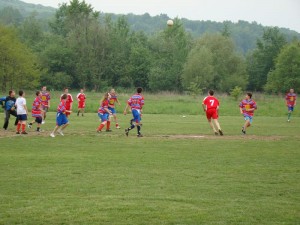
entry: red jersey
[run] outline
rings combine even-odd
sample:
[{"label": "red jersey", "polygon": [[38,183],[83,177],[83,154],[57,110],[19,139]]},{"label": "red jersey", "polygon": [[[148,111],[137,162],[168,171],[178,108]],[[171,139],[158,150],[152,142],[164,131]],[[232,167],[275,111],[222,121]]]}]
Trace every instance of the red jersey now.
[{"label": "red jersey", "polygon": [[132,109],[138,109],[138,110],[142,109],[142,108],[144,104],[144,98],[141,94],[137,93],[135,94],[128,100],[128,104],[131,108]]},{"label": "red jersey", "polygon": [[32,111],[41,111],[41,109],[42,99],[38,96],[37,96],[34,101],[32,105]]},{"label": "red jersey", "polygon": [[117,100],[117,95],[111,95],[111,97],[109,99],[109,107],[114,108],[115,107],[115,103]]},{"label": "red jersey", "polygon": [[66,109],[66,100],[62,99],[60,103],[57,108],[57,112],[60,113],[65,113]]},{"label": "red jersey", "polygon": [[108,109],[109,101],[106,99],[105,98],[102,102],[102,103],[98,110],[98,113],[104,114],[107,113],[106,109]]},{"label": "red jersey", "polygon": [[255,101],[251,99],[247,100],[248,99],[245,99],[241,101],[239,107],[242,109],[244,117],[245,116],[251,116],[251,118],[254,114],[254,111],[247,111],[250,109],[257,109],[257,106]]},{"label": "red jersey", "polygon": [[204,98],[203,103],[206,107],[206,110],[213,109],[217,109],[219,107],[219,103],[218,99],[213,96],[208,96]]},{"label": "red jersey", "polygon": [[49,92],[45,91],[42,91],[42,98],[41,96],[42,101],[42,105],[47,107],[48,105],[48,103],[51,98]]},{"label": "red jersey", "polygon": [[85,102],[86,98],[86,97],[84,93],[79,93],[77,96],[78,101],[81,102]]},{"label": "red jersey", "polygon": [[295,93],[287,93],[285,98],[286,100],[286,104],[291,107],[295,105],[296,100],[296,96],[297,97]]},{"label": "red jersey", "polygon": [[[66,104],[66,110],[70,110],[71,104],[73,101],[72,95],[68,93],[67,95]],[[62,98],[63,93],[61,96]],[[61,98],[60,100],[62,100]]]}]

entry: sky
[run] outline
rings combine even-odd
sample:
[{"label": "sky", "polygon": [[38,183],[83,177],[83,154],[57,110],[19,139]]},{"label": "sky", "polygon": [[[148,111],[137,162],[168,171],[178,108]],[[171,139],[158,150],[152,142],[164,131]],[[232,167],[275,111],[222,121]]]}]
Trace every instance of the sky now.
[{"label": "sky", "polygon": [[[237,22],[240,20],[251,22],[256,22],[265,26],[275,26],[287,28],[294,30],[300,33],[300,0],[172,0],[85,0],[86,3],[91,4],[94,9],[101,12],[108,13],[125,14],[132,13],[138,15],[148,13],[152,16],[163,14],[167,14],[171,19],[176,17],[181,18],[186,18],[190,20],[208,20],[220,22],[227,21]],[[21,0],[25,2],[44,5],[58,8],[60,3],[68,3],[70,0]]]}]

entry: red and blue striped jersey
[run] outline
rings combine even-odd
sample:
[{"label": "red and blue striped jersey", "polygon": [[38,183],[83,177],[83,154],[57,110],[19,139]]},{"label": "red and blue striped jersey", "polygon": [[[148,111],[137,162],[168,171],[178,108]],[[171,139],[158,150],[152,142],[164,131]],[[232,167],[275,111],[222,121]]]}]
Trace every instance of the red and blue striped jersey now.
[{"label": "red and blue striped jersey", "polygon": [[59,104],[57,108],[57,112],[60,113],[64,113],[66,110],[66,100],[62,99]]},{"label": "red and blue striped jersey", "polygon": [[244,117],[245,116],[252,116],[254,115],[254,111],[247,111],[250,109],[257,109],[257,106],[255,101],[251,99],[247,100],[248,99],[245,99],[240,102],[239,107],[242,109]]},{"label": "red and blue striped jersey", "polygon": [[98,114],[99,113],[103,114],[106,113],[108,112],[104,109],[108,109],[109,101],[106,99],[105,98],[102,102],[102,103],[98,110]]},{"label": "red and blue striped jersey", "polygon": [[295,93],[287,93],[285,98],[286,100],[286,104],[289,106],[294,106],[294,105],[296,101],[296,97],[297,97]]},{"label": "red and blue striped jersey", "polygon": [[142,109],[142,108],[144,104],[144,98],[141,94],[137,93],[135,94],[129,99],[127,103],[128,103],[128,104],[131,108],[132,109],[140,109],[138,110]]}]

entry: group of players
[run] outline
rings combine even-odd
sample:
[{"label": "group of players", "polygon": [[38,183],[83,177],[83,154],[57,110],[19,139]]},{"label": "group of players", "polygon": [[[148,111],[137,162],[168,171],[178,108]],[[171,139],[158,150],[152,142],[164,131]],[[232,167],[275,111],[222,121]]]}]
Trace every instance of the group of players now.
[{"label": "group of players", "polygon": [[[8,96],[0,98],[0,100],[3,104],[5,115],[5,119],[3,127],[5,131],[8,126],[10,115],[15,116],[16,134],[27,134],[26,129],[26,124],[28,112],[28,109],[26,105],[25,92],[21,90],[17,99],[15,97],[15,92],[11,89]],[[116,128],[120,129],[117,119],[116,113],[115,104],[121,105],[114,89],[111,89],[111,91],[104,94],[103,98],[100,102],[100,106],[98,110],[98,115],[101,120],[101,122],[96,131],[100,133],[106,127],[106,132],[111,132],[110,125],[110,117],[112,116],[116,124]],[[34,119],[28,124],[28,128],[32,128],[33,124],[37,124],[37,132],[41,131],[41,124],[45,123],[46,115],[50,107],[50,94],[47,90],[46,86],[43,86],[41,90],[36,92],[36,97],[33,102],[31,112]],[[139,87],[136,93],[128,100],[123,114],[126,115],[128,110],[130,110],[133,117],[130,121],[130,126],[125,131],[126,136],[128,136],[129,132],[136,127],[137,129],[137,137],[144,137],[141,133],[141,123],[142,109],[144,105],[144,96],[141,94],[143,89]],[[56,121],[56,125],[54,129],[50,134],[51,137],[55,137],[56,133],[58,133],[63,136],[63,131],[69,124],[68,117],[72,111],[73,98],[66,87],[60,98],[60,102],[57,108]],[[208,96],[203,99],[202,106],[210,126],[215,135],[219,135],[223,136],[224,134],[218,121],[218,112],[220,104],[218,99],[214,95],[214,91],[209,89]],[[243,100],[239,103],[240,112],[243,116],[245,121],[242,127],[242,134],[246,134],[247,128],[251,126],[253,120],[254,112],[257,108],[257,104],[252,98],[252,93],[248,92]],[[291,88],[285,97],[286,105],[288,108],[288,122],[290,122],[291,116],[295,106],[297,96]],[[78,101],[78,109],[77,116],[81,115],[84,116],[86,96],[82,88],[76,97]]]},{"label": "group of players", "polygon": [[[5,115],[5,119],[3,129],[7,130],[10,116],[12,115],[16,117],[15,125],[16,127],[16,134],[28,134],[26,131],[26,126],[28,111],[27,104],[26,106],[25,92],[20,89],[18,98],[15,97],[15,91],[11,90],[8,96],[0,98],[0,100],[3,105]],[[116,128],[120,129],[117,119],[115,105],[117,103],[121,105],[117,97],[115,90],[111,88],[111,91],[104,94],[103,98],[100,102],[100,106],[98,110],[98,115],[101,120],[101,123],[97,129],[97,132],[102,132],[102,130],[106,125],[106,132],[111,132],[110,125],[110,115],[114,118],[116,124]],[[43,86],[41,90],[36,92],[36,96],[32,104],[31,114],[34,119],[28,124],[28,128],[31,128],[35,122],[37,126],[36,132],[41,132],[41,124],[45,123],[46,116],[50,106],[50,102],[51,98],[50,94],[47,90],[46,86]],[[63,136],[63,130],[69,125],[68,116],[72,113],[73,97],[69,92],[68,88],[64,88],[64,92],[60,97],[60,102],[57,108],[56,121],[56,125],[54,129],[50,134],[51,137],[55,137],[56,133],[58,133]],[[134,118],[130,120],[130,127],[124,130],[127,137],[130,131],[137,126],[137,137],[142,137],[141,130],[141,118],[142,108],[144,104],[144,98],[142,95],[142,88],[137,88],[137,93],[132,96],[128,101],[123,115],[126,115],[129,108]],[[84,116],[86,96],[82,88],[76,97],[78,101],[78,109],[77,116],[81,115]]]}]

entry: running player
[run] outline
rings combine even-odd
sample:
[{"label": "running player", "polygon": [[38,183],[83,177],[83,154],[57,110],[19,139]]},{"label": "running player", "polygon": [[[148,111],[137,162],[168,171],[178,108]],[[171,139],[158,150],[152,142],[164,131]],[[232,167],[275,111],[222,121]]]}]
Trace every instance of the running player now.
[{"label": "running player", "polygon": [[[130,122],[131,126],[129,128],[125,129],[125,133],[127,137],[128,135],[130,130],[134,129],[135,125],[137,128],[137,137],[143,137],[143,136],[140,131],[141,131],[141,125],[140,120],[141,122],[141,117],[142,109],[144,105],[144,98],[141,94],[143,89],[140,87],[138,88],[137,89],[137,93],[132,96],[127,102],[127,104],[124,110],[124,115],[126,115],[129,107],[131,108],[131,113],[132,111],[133,118]],[[135,124],[132,123],[135,122]]]},{"label": "running player", "polygon": [[39,132],[41,131],[40,127],[41,127],[42,120],[44,113],[44,111],[42,109],[42,93],[41,91],[37,91],[36,93],[36,97],[32,105],[32,117],[36,118],[31,122],[28,124],[28,128],[31,128],[34,123],[36,122],[37,124],[37,130],[35,131]]},{"label": "running player", "polygon": [[253,120],[254,112],[257,108],[256,102],[253,100],[252,99],[252,93],[247,93],[245,99],[241,101],[239,105],[240,109],[240,113],[243,114],[245,122],[242,128],[242,133],[245,134],[246,134],[246,131],[247,127],[251,126]]},{"label": "running player", "polygon": [[297,97],[295,93],[294,94],[294,89],[290,89],[289,93],[287,93],[285,97],[286,103],[287,108],[288,106],[288,120],[286,121],[290,122],[291,115],[294,109],[294,106],[296,106],[296,99]]},{"label": "running player", "polygon": [[118,103],[119,107],[121,105],[118,100],[116,93],[114,89],[111,89],[110,94],[111,97],[109,99],[109,108],[107,108],[111,111],[114,118],[115,124],[116,122],[116,128],[119,129],[120,129],[120,127],[118,123],[116,114],[115,103]]},{"label": "running player", "polygon": [[[218,117],[219,103],[218,99],[214,97],[214,92],[213,90],[209,90],[208,95],[209,96],[205,97],[202,103],[203,110],[206,112],[206,116],[209,124],[212,129],[216,135],[220,134],[221,136],[223,135],[223,131],[221,129],[220,125],[218,121]],[[211,119],[213,119],[214,124],[213,124]],[[216,129],[215,127],[216,125]]]},{"label": "running player", "polygon": [[69,122],[67,118],[66,113],[71,113],[71,111],[69,111],[66,109],[66,105],[68,96],[67,94],[63,94],[61,97],[61,100],[59,104],[57,109],[56,120],[56,125],[54,129],[50,134],[51,137],[55,137],[55,133],[57,132],[61,135],[64,136],[63,132],[62,132],[69,124]]},{"label": "running player", "polygon": [[106,125],[106,132],[111,132],[110,127],[109,115],[112,115],[111,111],[108,109],[109,101],[108,99],[111,97],[109,93],[105,93],[105,94],[100,102],[100,106],[98,110],[98,115],[101,120],[101,123],[97,129],[98,134],[99,133],[102,132],[103,127]]},{"label": "running player", "polygon": [[19,92],[19,96],[16,100],[15,107],[16,105],[17,111],[18,123],[17,125],[16,134],[20,134],[20,129],[22,129],[21,135],[22,134],[28,134],[25,129],[26,128],[26,124],[28,112],[26,104],[25,93],[24,91],[20,90]]},{"label": "running player", "polygon": [[[71,111],[72,111],[73,99],[72,95],[69,93],[69,89],[67,88],[64,89],[64,94],[67,94],[66,105],[66,114],[67,118],[69,116]],[[63,93],[61,96],[61,101],[62,99]]]},{"label": "running player", "polygon": [[43,124],[45,123],[46,115],[46,114],[48,111],[50,107],[50,101],[51,97],[49,91],[48,93],[47,88],[48,87],[44,86],[42,88],[42,108],[44,112],[44,115],[42,123]]},{"label": "running player", "polygon": [[80,89],[80,93],[78,93],[76,99],[77,97],[78,105],[78,109],[77,116],[79,116],[80,111],[83,117],[83,115],[85,107],[86,95],[84,93],[84,89]]}]

